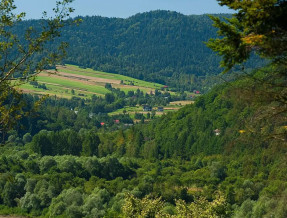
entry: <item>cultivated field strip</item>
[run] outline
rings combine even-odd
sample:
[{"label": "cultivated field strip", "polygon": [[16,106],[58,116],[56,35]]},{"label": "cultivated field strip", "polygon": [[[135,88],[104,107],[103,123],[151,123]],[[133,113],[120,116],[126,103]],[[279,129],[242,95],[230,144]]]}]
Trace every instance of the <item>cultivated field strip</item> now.
[{"label": "cultivated field strip", "polygon": [[156,88],[159,89],[164,85],[143,81],[122,75],[106,73],[105,72],[95,71],[91,69],[83,69],[73,65],[66,65],[64,66],[57,66],[57,71],[51,70],[46,71],[39,74],[36,80],[39,84],[45,84],[46,89],[40,88],[40,86],[36,86],[31,84],[26,84],[19,87],[25,92],[38,94],[42,95],[44,94],[55,95],[59,97],[70,98],[73,96],[84,97],[89,97],[93,95],[93,94],[97,95],[102,96],[111,91],[105,88],[105,86],[108,82],[111,84],[113,88],[118,88],[123,91],[127,93],[129,91],[135,91],[139,89],[145,93],[154,92]]}]

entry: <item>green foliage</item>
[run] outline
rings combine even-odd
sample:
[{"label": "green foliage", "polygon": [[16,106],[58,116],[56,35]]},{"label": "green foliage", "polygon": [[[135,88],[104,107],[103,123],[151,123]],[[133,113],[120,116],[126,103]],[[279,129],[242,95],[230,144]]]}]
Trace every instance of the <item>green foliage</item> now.
[{"label": "green foliage", "polygon": [[238,12],[230,19],[226,19],[226,21],[222,21],[216,17],[212,17],[215,27],[219,28],[218,35],[224,37],[220,39],[212,39],[208,44],[209,47],[218,52],[219,55],[223,56],[222,66],[226,68],[226,71],[230,70],[235,64],[239,64],[247,60],[250,54],[254,50],[263,56],[286,64],[286,29],[287,31],[285,11],[287,10],[286,1],[277,0],[255,1],[232,1],[220,0],[220,5],[225,5]]},{"label": "green foliage", "polygon": [[[139,90],[126,94],[109,86],[111,93],[105,99],[95,96],[90,100],[73,98],[69,100],[47,98],[36,118],[31,117],[23,118],[15,130],[7,132],[7,142],[0,150],[0,213],[9,214],[16,213],[31,216],[54,217],[282,217],[286,217],[287,174],[286,155],[286,86],[279,86],[285,82],[286,68],[284,63],[276,64],[241,77],[238,81],[216,87],[207,94],[198,98],[193,105],[187,105],[175,113],[169,113],[146,124],[140,124],[132,127],[114,128],[114,118],[100,114],[113,108],[122,107],[125,101],[135,104],[166,96],[158,90],[155,94],[145,95]],[[220,2],[236,7],[250,5],[255,7],[258,1],[225,1]],[[231,65],[246,58],[239,53],[237,57],[231,57]],[[28,99],[27,111],[37,97],[23,96]],[[222,49],[222,55],[240,47],[236,46]],[[236,19],[232,19],[226,27],[228,31],[236,24]],[[234,29],[230,43],[236,39],[238,30]],[[266,116],[263,109],[273,112],[271,117]],[[28,127],[29,131],[21,130],[24,124]],[[260,52],[268,51],[263,46]],[[250,20],[254,14],[251,9]],[[137,29],[139,23],[131,28]],[[270,10],[275,6],[271,3]],[[133,98],[141,99],[136,102]],[[121,121],[128,118],[123,116]],[[279,5],[285,3],[280,0]],[[106,122],[102,127],[101,122]]]},{"label": "green foliage", "polygon": [[127,195],[126,200],[125,198],[125,203],[123,206],[123,215],[126,217],[160,217],[161,213],[161,210],[163,210],[164,204],[164,202],[162,202],[161,198],[152,199],[148,196],[142,199],[138,199],[131,195]]},{"label": "green foliage", "polygon": [[83,199],[82,194],[79,190],[75,189],[67,189],[69,190],[64,190],[58,197],[53,199],[50,207],[48,212],[49,216],[55,217],[61,215],[69,217],[82,217],[81,205],[83,204]]},{"label": "green foliage", "polygon": [[100,141],[99,136],[92,132],[89,132],[89,133],[81,137],[85,137],[83,142],[82,145],[82,154],[87,156],[91,156],[99,154],[98,153],[98,147],[100,143]]},{"label": "green foliage", "polygon": [[[254,128],[254,124],[258,126],[261,125],[262,135],[266,135],[277,140],[286,141],[286,134],[282,128],[286,123],[286,107],[287,103],[286,96],[287,91],[286,82],[286,57],[287,53],[286,40],[286,33],[287,31],[285,10],[287,10],[287,5],[285,0],[245,1],[232,1],[220,0],[220,5],[225,5],[237,11],[230,20],[223,21],[216,17],[212,17],[215,26],[219,28],[218,35],[224,37],[217,39],[211,39],[207,45],[224,58],[221,64],[225,69],[225,73],[237,64],[241,64],[249,58],[251,53],[255,51],[263,57],[270,60],[268,66],[247,75],[254,80],[249,80],[249,84],[244,85],[247,90],[246,97],[255,104],[260,105],[254,116],[252,128]],[[250,96],[256,96],[251,99]]]},{"label": "green foliage", "polygon": [[31,150],[42,155],[55,155],[59,154],[61,155],[65,154],[78,155],[81,153],[86,156],[98,155],[98,145],[100,144],[100,140],[97,134],[92,130],[88,131],[84,134],[79,134],[72,130],[67,129],[59,132],[51,132],[44,130],[40,131],[39,133],[34,136],[32,141],[29,145]]},{"label": "green foliage", "polygon": [[[215,75],[222,71],[218,66],[220,59],[206,47],[203,42],[216,35],[216,29],[212,27],[212,22],[207,15],[201,15],[187,16],[174,12],[157,10],[150,12],[139,14],[126,19],[108,18],[95,16],[91,17],[81,17],[82,21],[81,25],[75,28],[71,27],[66,28],[62,34],[63,39],[72,45],[67,50],[67,56],[63,63],[77,65],[86,69],[79,69],[73,74],[82,74],[83,71],[92,72],[91,68],[96,71],[100,71],[112,73],[110,76],[105,73],[98,72],[97,76],[105,78],[123,80],[125,84],[139,86],[154,88],[162,88],[159,84],[163,84],[167,85],[174,90],[182,91],[186,90],[191,91],[200,89],[205,91],[209,90],[210,86],[222,82]],[[25,21],[22,26],[30,25],[37,26],[39,21]],[[261,61],[255,58],[248,66],[257,66]],[[159,83],[154,85],[140,81],[141,80]],[[104,95],[107,90],[103,89],[98,92]],[[139,80],[131,79],[124,76],[140,79]],[[17,32],[23,27],[19,26]],[[224,15],[218,15],[219,18]],[[71,73],[71,70],[66,72]]]},{"label": "green foliage", "polygon": [[[15,33],[14,28],[18,26],[23,20],[25,16],[25,13],[16,14],[15,11],[16,7],[13,0],[4,0],[0,2],[1,19],[0,20],[1,25],[0,28],[1,41],[0,46],[0,57],[1,61],[0,68],[0,130],[4,133],[15,125],[20,118],[26,114],[21,110],[24,106],[24,102],[21,96],[14,87],[34,79],[36,75],[44,69],[53,65],[61,59],[65,53],[66,44],[62,43],[52,52],[47,45],[47,44],[60,36],[60,30],[65,26],[69,25],[75,21],[65,19],[74,11],[68,6],[73,0],[65,0],[57,2],[55,9],[54,8],[55,16],[48,19],[44,12],[43,19],[39,24],[38,29],[31,26],[21,30],[20,32]],[[41,57],[36,61],[34,61],[33,56],[45,53],[45,57]]]},{"label": "green foliage", "polygon": [[128,194],[125,200],[125,204],[123,206],[123,215],[126,217],[227,217],[225,199],[219,196],[217,199],[212,202],[208,202],[206,199],[202,198],[196,199],[193,203],[189,204],[182,200],[177,200],[175,209],[174,214],[166,213],[167,209],[164,207],[166,203],[159,198],[152,199],[149,195],[142,199],[139,199],[129,194]]}]

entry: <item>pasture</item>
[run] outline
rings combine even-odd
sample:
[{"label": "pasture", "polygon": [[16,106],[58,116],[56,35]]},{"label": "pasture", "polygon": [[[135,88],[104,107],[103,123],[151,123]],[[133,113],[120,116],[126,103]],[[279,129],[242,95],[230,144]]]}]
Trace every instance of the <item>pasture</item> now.
[{"label": "pasture", "polygon": [[39,84],[46,84],[47,89],[38,88],[30,84],[25,84],[20,86],[20,89],[24,91],[29,93],[55,95],[59,97],[68,98],[75,96],[83,98],[84,97],[89,97],[93,95],[103,96],[105,94],[111,92],[104,87],[107,83],[111,84],[113,88],[118,88],[126,93],[129,91],[135,91],[139,89],[145,93],[153,92],[157,89],[160,89],[164,85],[144,81],[121,75],[97,71],[90,69],[84,69],[77,66],[71,65],[66,65],[64,66],[57,66],[57,71],[51,70],[46,71],[39,74],[36,79]]}]

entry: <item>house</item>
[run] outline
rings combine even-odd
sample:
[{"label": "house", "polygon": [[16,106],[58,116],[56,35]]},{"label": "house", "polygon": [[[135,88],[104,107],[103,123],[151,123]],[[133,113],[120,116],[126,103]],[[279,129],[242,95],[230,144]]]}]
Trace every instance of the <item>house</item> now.
[{"label": "house", "polygon": [[121,122],[118,120],[114,120],[115,125],[116,124],[119,124]]},{"label": "house", "polygon": [[164,108],[163,107],[159,107],[158,106],[157,111],[162,112],[164,111]]},{"label": "house", "polygon": [[106,124],[103,122],[100,123],[102,127],[103,126]]},{"label": "house", "polygon": [[143,105],[143,111],[152,111],[152,107],[148,105]]},{"label": "house", "polygon": [[215,129],[214,132],[216,136],[219,136],[221,134],[221,130],[217,129]]}]

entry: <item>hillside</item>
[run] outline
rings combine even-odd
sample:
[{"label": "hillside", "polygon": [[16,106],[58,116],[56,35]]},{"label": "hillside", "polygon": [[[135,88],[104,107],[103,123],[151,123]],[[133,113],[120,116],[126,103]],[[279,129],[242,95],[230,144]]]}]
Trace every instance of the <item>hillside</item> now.
[{"label": "hillside", "polygon": [[[108,113],[109,116],[119,116],[124,115],[129,116],[136,122],[140,122],[143,117],[148,121],[152,118],[160,116],[168,112],[175,111],[187,104],[191,103],[199,94],[187,92],[177,93],[168,90],[169,88],[157,83],[149,82],[122,75],[97,71],[87,68],[83,68],[73,65],[58,65],[55,70],[47,70],[42,72],[36,77],[36,81],[32,81],[29,83],[23,84],[18,87],[23,93],[35,96],[49,96],[50,98],[71,100],[82,101],[84,106],[75,106],[75,104],[70,104],[70,109],[82,110],[83,109],[89,114],[95,116],[100,113]],[[153,108],[148,111],[143,111],[144,104]],[[99,122],[103,121],[102,118],[99,118]],[[161,108],[159,112],[158,106]]]},{"label": "hillside", "polygon": [[[79,17],[83,20],[80,25],[67,27],[61,32],[61,41],[66,41],[69,45],[66,58],[63,62],[65,64],[72,64],[100,71],[125,75],[142,80],[154,82],[170,86],[176,90],[181,90],[192,91],[195,89],[206,91],[214,84],[222,82],[220,79],[213,77],[223,71],[218,66],[220,59],[212,50],[206,47],[205,42],[216,36],[216,29],[212,25],[212,20],[206,15],[193,15],[187,16],[179,13],[167,11],[153,11],[135,15],[126,19],[114,18],[108,18],[95,16],[91,17]],[[22,31],[23,27],[33,26],[37,28],[39,21],[33,20],[24,22],[16,28],[16,32]],[[246,66],[257,66],[261,62],[255,59]],[[55,42],[47,47],[52,48],[57,44]],[[216,15],[220,17],[230,15]]]},{"label": "hillside", "polygon": [[[126,19],[96,17],[81,17],[83,22],[78,26],[69,28],[62,33],[63,39],[70,44],[65,62],[102,71],[121,74],[148,81],[164,84],[179,90],[193,91],[195,89],[207,90],[213,85],[223,81],[213,76],[223,72],[218,64],[221,58],[216,55],[212,50],[206,47],[205,43],[211,38],[216,37],[217,29],[212,26],[213,22],[208,15],[192,15],[188,16],[175,12],[158,10],[134,15]],[[246,64],[246,68],[259,66],[262,61],[254,57],[251,62]],[[217,15],[217,17],[231,17],[227,14]]]},{"label": "hillside", "polygon": [[[273,118],[255,120],[256,114],[262,110],[267,113],[273,100],[266,98],[264,103],[255,97],[262,91],[258,81],[245,77],[235,83],[219,86],[197,100],[194,105],[188,105],[174,113],[169,113],[145,125],[137,125],[127,129],[110,130],[96,125],[99,121],[87,119],[81,114],[77,115],[69,110],[70,104],[78,104],[76,99],[52,101],[45,103],[37,122],[31,121],[32,130],[38,127],[40,131],[32,136],[27,132],[23,137],[15,131],[10,133],[6,144],[1,150],[0,187],[2,191],[0,198],[4,205],[0,207],[0,214],[15,213],[25,215],[44,216],[60,216],[69,217],[76,213],[81,217],[88,215],[101,217],[126,215],[130,209],[130,214],[139,213],[148,209],[176,217],[185,212],[178,206],[191,205],[201,211],[205,211],[226,217],[263,217],[267,215],[284,218],[286,214],[286,142],[271,137],[280,133],[286,136],[285,115],[278,115],[275,123]],[[264,77],[260,71],[255,77],[260,78]],[[135,205],[131,208],[127,207],[131,201]],[[189,214],[194,210],[185,207]],[[15,197],[21,199],[18,204]],[[15,179],[12,184],[10,178]],[[51,107],[55,103],[55,108]],[[32,202],[42,202],[37,204]],[[249,95],[253,92],[254,96]]]},{"label": "hillside", "polygon": [[[209,54],[197,44],[193,46],[186,33],[179,30],[167,32],[190,17],[193,22],[184,24],[182,28],[190,27],[192,23],[207,16],[184,16],[175,12],[158,11],[136,15],[127,19],[91,17],[82,18],[85,30],[75,31],[75,27],[67,27],[62,35],[70,44],[70,54],[62,65],[56,65],[57,54],[49,53],[59,41],[53,41],[55,29],[42,30],[40,37],[33,40],[29,37],[35,33],[29,28],[26,35],[27,44],[14,40],[9,28],[15,22],[8,18],[13,7],[13,0],[1,5],[5,10],[0,18],[7,27],[1,29],[4,33],[8,29],[1,42],[3,56],[2,73],[0,88],[0,215],[15,214],[28,217],[110,217],[173,218],[184,217],[263,218],[270,217],[287,218],[287,44],[286,1],[233,1],[219,0],[219,4],[238,11],[231,19],[220,19],[216,16],[211,17],[219,29],[218,38],[210,40],[207,46],[222,56],[221,66],[225,69],[225,83],[210,87],[218,83],[213,76],[202,69],[211,67],[212,61],[203,63],[198,73],[193,74],[183,67],[190,69],[189,58],[195,53],[183,52],[189,47],[204,60]],[[196,85],[210,90],[202,96],[197,89],[192,92],[182,91],[175,94],[173,89],[180,88],[188,90]],[[30,78],[35,66],[45,67],[36,81]],[[15,28],[16,32],[25,25],[37,25],[39,21],[24,21]],[[253,68],[261,62],[254,58],[254,52],[267,59],[261,67]],[[39,49],[41,56],[50,55],[51,59],[41,59],[34,47],[41,41]],[[253,69],[244,66],[245,61],[251,59]],[[59,25],[59,20],[47,24],[53,27]],[[172,51],[173,41],[180,49]],[[202,30],[205,25],[199,25],[193,30]],[[22,59],[14,59],[19,53],[24,55]],[[19,86],[24,90],[27,94],[19,93]],[[190,37],[195,33],[186,28]],[[143,81],[139,79],[151,80],[159,83]],[[236,69],[237,64],[241,66],[239,73]],[[180,36],[186,36],[182,42]],[[25,52],[28,43],[29,50]],[[77,63],[82,66],[71,65]]]},{"label": "hillside", "polygon": [[214,55],[204,44],[209,38],[216,36],[216,29],[212,27],[212,23],[210,19],[207,15],[197,16],[186,16],[175,12],[163,11],[155,11],[147,13],[138,14],[127,19],[123,19],[96,17],[83,17],[83,23],[78,27],[67,29],[63,34],[65,40],[72,45],[68,50],[68,58],[64,61],[82,66],[113,73],[117,73],[148,81],[158,82],[175,88],[179,88],[191,91],[202,85],[198,81],[200,76],[213,75],[220,73],[222,71],[218,67],[219,58]]},{"label": "hillside", "polygon": [[118,89],[127,93],[130,91],[137,91],[138,89],[146,93],[155,92],[155,89],[159,89],[163,88],[163,85],[155,83],[143,81],[126,76],[115,74],[108,73],[97,71],[90,69],[84,69],[73,65],[69,65],[61,66],[60,65],[56,67],[58,71],[52,70],[48,70],[41,73],[37,76],[37,82],[32,82],[29,84],[24,84],[20,87],[25,93],[44,94],[55,95],[61,97],[70,98],[74,96],[81,97],[90,97],[93,95],[103,96],[107,93],[112,92],[105,85],[110,84],[113,88]]},{"label": "hillside", "polygon": [[154,11],[148,13],[138,14],[127,19],[123,19],[96,17],[84,17],[82,24],[78,27],[72,28],[68,30],[63,35],[68,42],[72,42],[69,51],[67,61],[73,61],[83,66],[102,69],[109,72],[113,71],[124,74],[128,74],[134,77],[143,77],[150,80],[160,80],[164,77],[173,77],[179,73],[190,74],[201,76],[209,74],[219,73],[221,69],[217,68],[218,59],[203,43],[216,34],[216,29],[212,27],[212,23],[207,15],[201,16],[185,16],[176,12],[160,11]]}]

